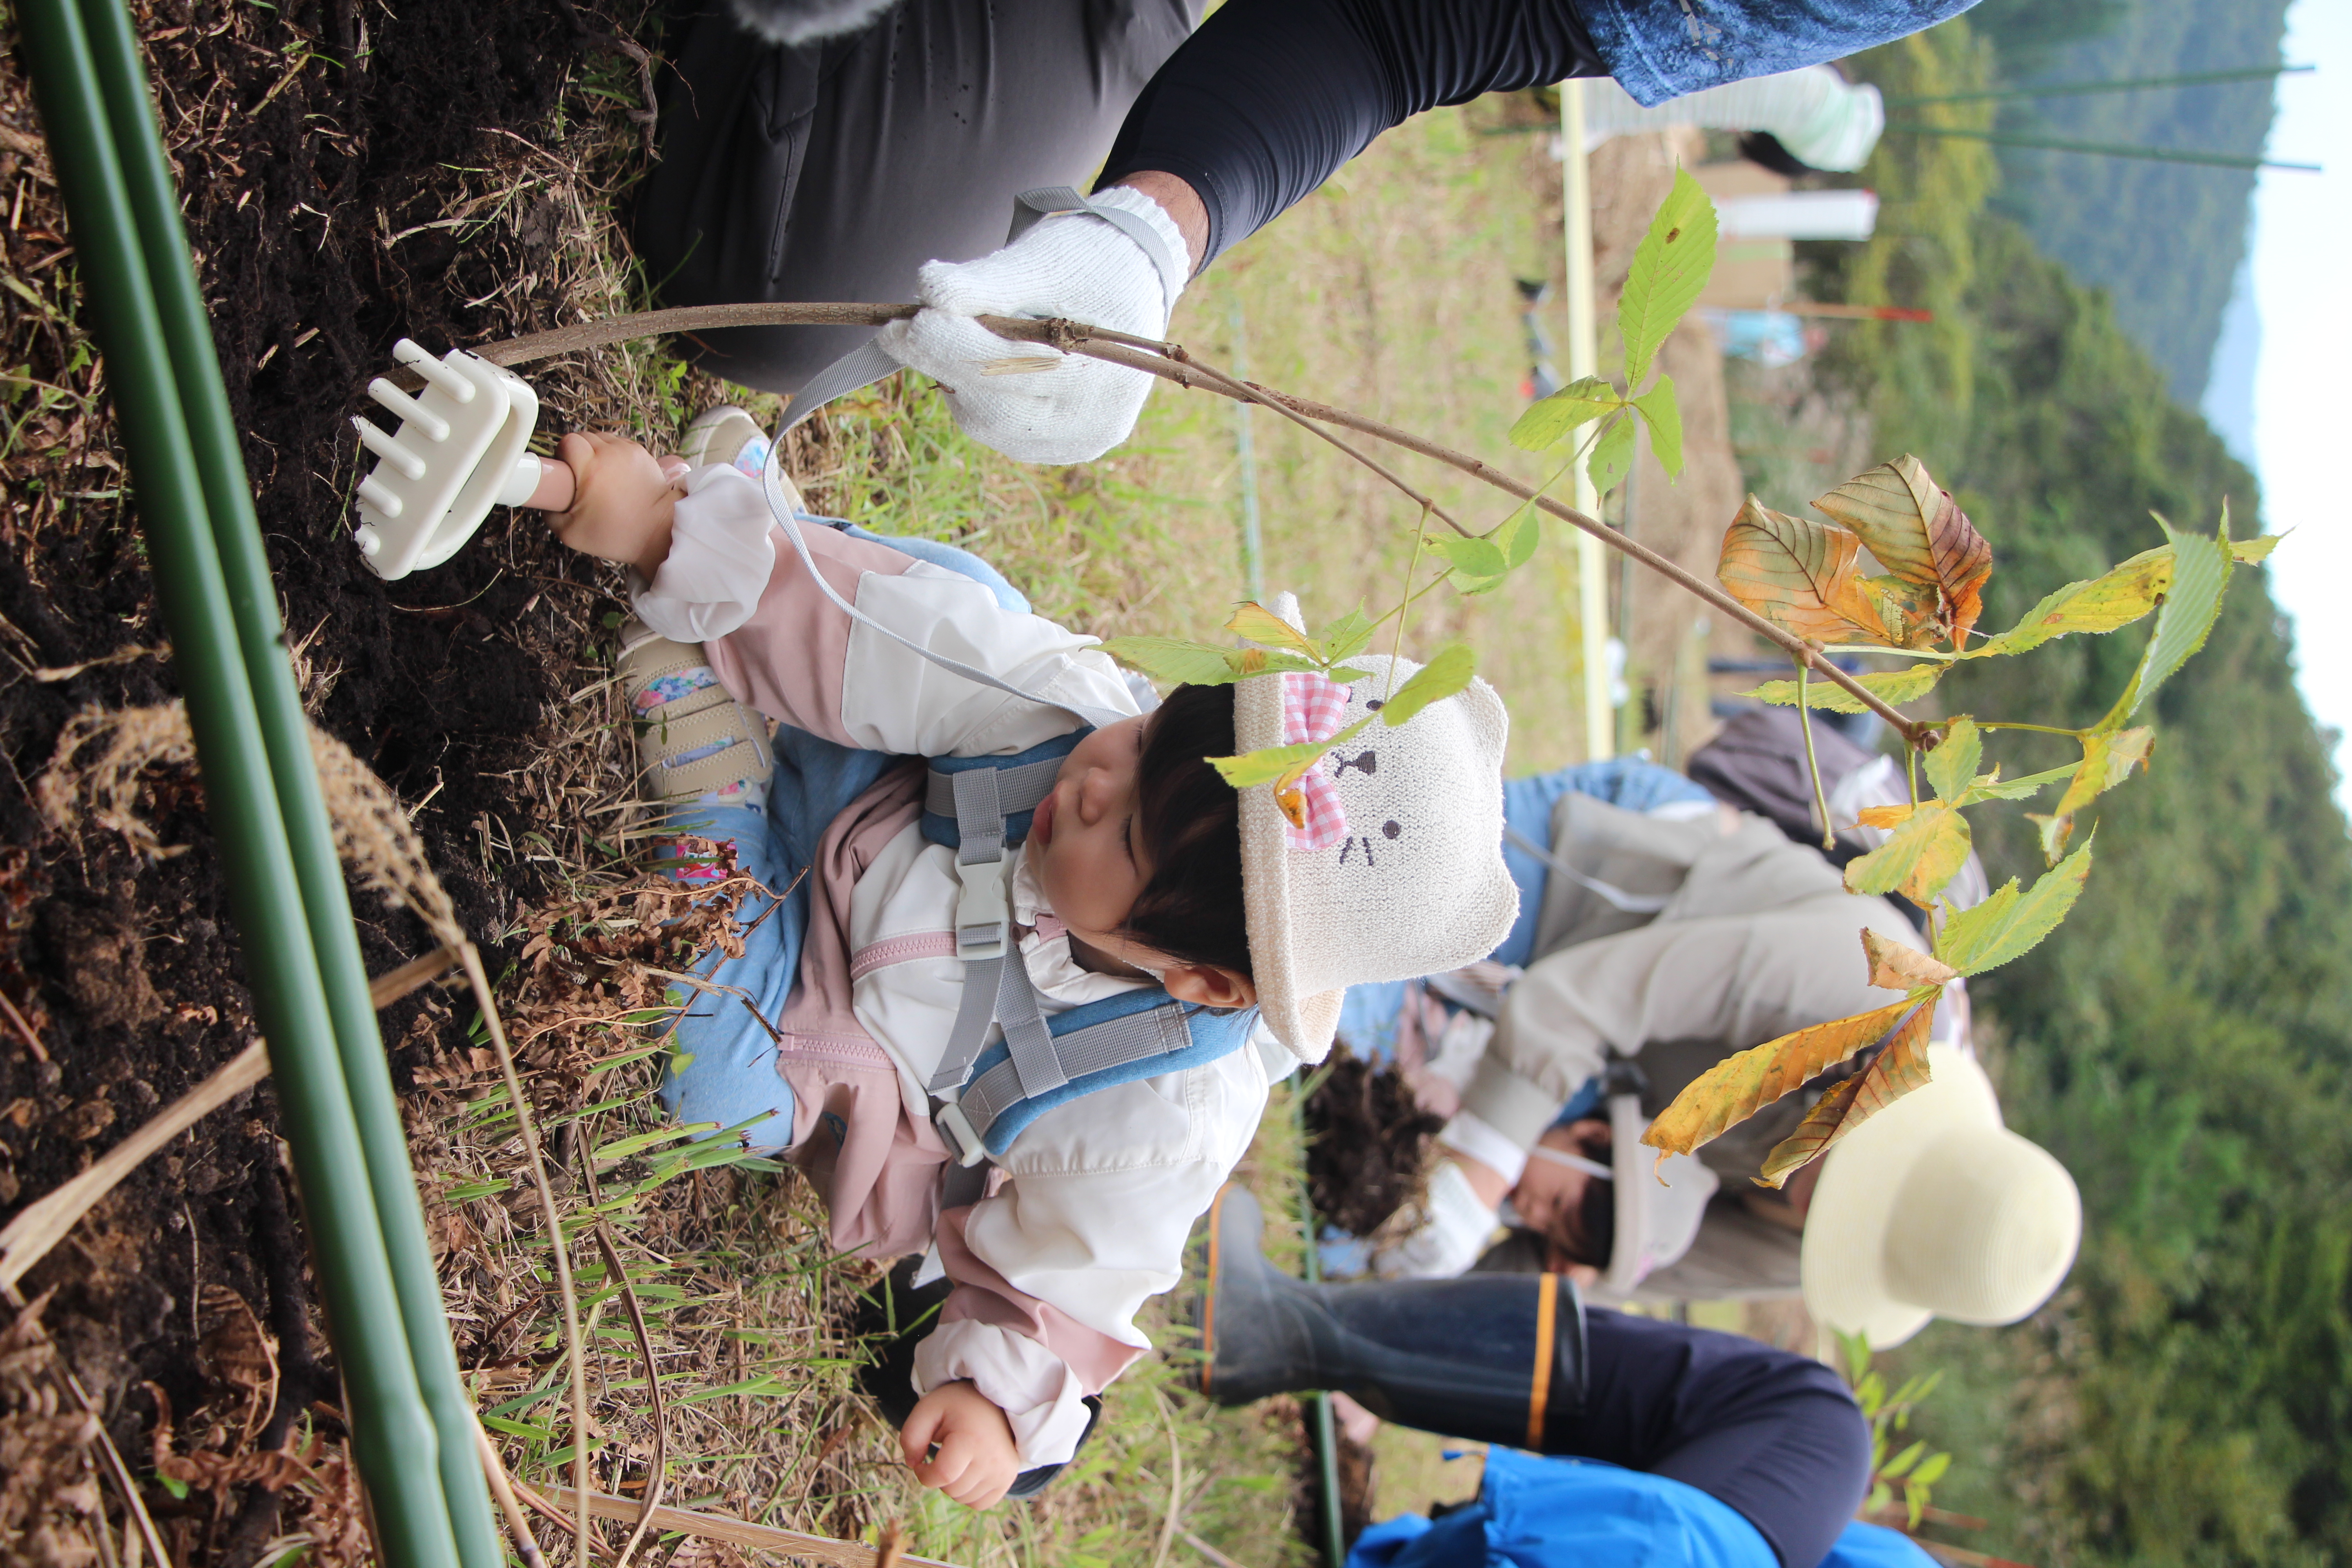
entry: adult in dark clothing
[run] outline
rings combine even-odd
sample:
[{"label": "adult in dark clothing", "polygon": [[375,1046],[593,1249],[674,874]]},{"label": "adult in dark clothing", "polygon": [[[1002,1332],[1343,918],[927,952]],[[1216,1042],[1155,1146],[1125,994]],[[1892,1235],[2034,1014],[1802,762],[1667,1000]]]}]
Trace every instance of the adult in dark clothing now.
[{"label": "adult in dark clothing", "polygon": [[1263,1216],[1250,1194],[1235,1186],[1210,1211],[1208,1279],[1201,1315],[1203,1392],[1223,1404],[1242,1404],[1279,1393],[1315,1389],[1345,1392],[1381,1417],[1426,1430],[1552,1455],[1596,1460],[1685,1485],[1727,1507],[1755,1529],[1780,1568],[1816,1568],[1853,1519],[1868,1486],[1870,1427],[1834,1373],[1822,1364],[1742,1337],[1582,1306],[1572,1282],[1560,1276],[1475,1275],[1454,1279],[1309,1287],[1272,1269],[1259,1250]]},{"label": "adult in dark clothing", "polygon": [[[1200,0],[685,0],[674,18],[661,104],[661,159],[644,185],[634,232],[647,276],[667,305],[788,300],[919,300],[929,309],[879,338],[891,358],[940,379],[968,431],[1019,458],[1061,461],[1093,457],[1125,437],[1150,386],[1142,374],[1067,357],[1047,373],[982,380],[981,367],[1014,351],[969,321],[971,314],[1060,315],[1158,337],[1188,277],[1314,189],[1385,129],[1426,108],[1572,77],[1612,76],[1641,103],[1831,58],[1931,26],[1972,0],[1232,0],[1188,38]],[[763,390],[796,393],[864,331],[777,327],[702,334],[693,351],[707,369]],[[1114,218],[1071,212],[1005,243],[1016,195],[1035,187],[1075,184],[1098,165]]]}]

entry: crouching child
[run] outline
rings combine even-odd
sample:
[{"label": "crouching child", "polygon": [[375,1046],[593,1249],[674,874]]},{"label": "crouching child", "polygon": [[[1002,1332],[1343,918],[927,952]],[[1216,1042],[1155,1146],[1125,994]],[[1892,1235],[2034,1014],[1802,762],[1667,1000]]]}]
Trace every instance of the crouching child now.
[{"label": "crouching child", "polygon": [[922,1481],[974,1508],[1032,1490],[1076,1451],[1104,1387],[1149,1347],[1136,1313],[1179,1280],[1186,1237],[1248,1144],[1274,1079],[1328,1052],[1346,985],[1448,970],[1492,949],[1517,911],[1500,851],[1504,707],[1482,681],[1392,729],[1377,724],[1318,763],[1297,826],[1264,785],[1235,792],[1207,760],[1327,734],[1377,708],[1416,666],[1367,654],[1352,687],[1297,672],[1176,690],[1150,712],[1095,642],[1036,616],[992,571],[935,545],[882,540],[806,515],[748,416],[723,409],[697,422],[683,461],[608,437],[566,437],[577,497],[553,521],[567,544],[630,565],[635,617],[624,630],[618,674],[639,724],[644,785],[684,845],[672,874],[707,877],[716,844],[769,890],[743,907],[741,955],[708,954],[677,1026],[664,1100],[680,1119],[791,1160],[824,1197],[833,1247],[883,1261],[919,1253],[954,1287],[913,1360],[902,1450]]}]

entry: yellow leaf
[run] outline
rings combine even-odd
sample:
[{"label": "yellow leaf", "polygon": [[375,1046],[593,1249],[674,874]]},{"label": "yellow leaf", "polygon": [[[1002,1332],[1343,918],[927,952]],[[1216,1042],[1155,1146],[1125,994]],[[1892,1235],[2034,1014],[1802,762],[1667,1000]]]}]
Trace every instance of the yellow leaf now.
[{"label": "yellow leaf", "polygon": [[1884,1049],[1868,1068],[1824,1095],[1796,1131],[1769,1152],[1756,1184],[1778,1189],[1790,1175],[1823,1153],[1847,1133],[1898,1099],[1931,1080],[1927,1049],[1935,1005],[1933,998],[1922,1002],[1889,1038]]},{"label": "yellow leaf", "polygon": [[1856,564],[1861,542],[1852,532],[1769,510],[1751,494],[1726,533],[1717,573],[1725,588],[1743,605],[1800,636],[1822,642],[1859,641],[1898,646],[1907,627],[1887,626],[1882,609],[1862,588]]},{"label": "yellow leaf", "polygon": [[1307,636],[1264,606],[1254,602],[1246,602],[1238,605],[1234,616],[1223,628],[1265,647],[1288,649],[1311,656],[1318,650]]},{"label": "yellow leaf", "polygon": [[1958,646],[1981,613],[1981,590],[1993,567],[1990,547],[1945,490],[1937,487],[1917,458],[1907,454],[1852,479],[1813,502],[1816,508],[1851,530],[1894,577],[1932,592],[1941,602],[1932,613],[1935,632]]},{"label": "yellow leaf", "polygon": [[1957,973],[1935,958],[1904,943],[1885,937],[1867,927],[1860,934],[1870,971],[1869,984],[1875,987],[1909,992],[1922,986],[1940,986],[1957,977]]},{"label": "yellow leaf", "polygon": [[2053,814],[2069,817],[2098,796],[2124,782],[2135,768],[2145,765],[2152,751],[2154,732],[2151,727],[2139,727],[2109,734],[2095,734],[2084,738],[2084,757]]},{"label": "yellow leaf", "polygon": [[1927,802],[1910,814],[1882,846],[1847,864],[1844,879],[1849,891],[1876,895],[1896,890],[1924,908],[1963,866],[1973,844],[1969,825],[1958,810],[1942,802]]},{"label": "yellow leaf", "polygon": [[1811,1026],[1730,1057],[1689,1083],[1643,1134],[1641,1142],[1669,1153],[1690,1153],[1885,1034],[1914,1003],[1908,998],[1870,1012]]},{"label": "yellow leaf", "polygon": [[1293,827],[1304,830],[1306,826],[1305,792],[1295,783],[1287,787],[1277,787],[1275,793],[1275,801],[1285,818]]},{"label": "yellow leaf", "polygon": [[1861,825],[1887,829],[1897,827],[1911,817],[1916,808],[1907,803],[1889,805],[1862,807],[1857,814],[1857,820]]},{"label": "yellow leaf", "polygon": [[1968,650],[1970,658],[2021,653],[2053,639],[2073,634],[2105,634],[2137,620],[2153,610],[2171,586],[2175,571],[2174,551],[2168,543],[2133,556],[2096,579],[2074,582],[2049,594],[2011,629]]}]

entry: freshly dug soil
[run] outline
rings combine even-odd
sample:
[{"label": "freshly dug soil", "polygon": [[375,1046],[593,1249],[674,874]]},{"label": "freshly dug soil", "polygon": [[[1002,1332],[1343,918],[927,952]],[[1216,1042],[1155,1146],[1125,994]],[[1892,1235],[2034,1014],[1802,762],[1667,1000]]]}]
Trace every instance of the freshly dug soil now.
[{"label": "freshly dug soil", "polygon": [[[530,175],[568,81],[601,54],[612,24],[560,0],[404,0],[397,10],[352,0],[157,0],[137,15],[308,707],[407,800],[469,928],[486,939],[509,921],[520,889],[479,876],[476,841],[530,826],[520,779],[600,592],[581,562],[500,516],[446,567],[393,584],[373,576],[348,541],[352,414],[400,335],[438,349],[555,324],[561,214]],[[192,772],[155,773],[139,805],[167,853],[151,859],[87,819],[58,830],[37,811],[33,788],[76,711],[165,702],[175,689],[104,396],[103,372],[70,328],[83,304],[14,30],[0,32],[0,994],[19,1017],[0,1023],[0,1217],[53,1188],[248,1043],[255,1033],[200,787]],[[184,1426],[205,1407],[249,1396],[198,1343],[206,1287],[235,1292],[278,1341],[276,1396],[251,1446],[272,1447],[311,1402],[338,1398],[323,1345],[313,1345],[307,1263],[267,1082],[143,1165],[24,1282],[26,1296],[56,1287],[42,1319],[136,1471],[145,1472],[158,1387]],[[150,1498],[178,1562],[247,1563],[278,1528],[279,1492],[253,1488]],[[356,894],[366,961],[379,973],[426,950],[421,927]],[[419,997],[383,1014],[400,1080],[452,1015]],[[0,1518],[0,1556],[79,1562],[71,1530],[36,1538],[30,1517]],[[509,221],[457,227],[450,207],[509,183]],[[0,1447],[30,1432],[25,1388],[0,1379]]]},{"label": "freshly dug soil", "polygon": [[1308,1141],[1307,1162],[1310,1193],[1318,1218],[1354,1237],[1370,1237],[1399,1210],[1422,1195],[1433,1153],[1433,1142],[1444,1121],[1423,1110],[1394,1065],[1375,1065],[1344,1052],[1344,1047],[1333,1056],[1325,1080],[1303,1108]]}]

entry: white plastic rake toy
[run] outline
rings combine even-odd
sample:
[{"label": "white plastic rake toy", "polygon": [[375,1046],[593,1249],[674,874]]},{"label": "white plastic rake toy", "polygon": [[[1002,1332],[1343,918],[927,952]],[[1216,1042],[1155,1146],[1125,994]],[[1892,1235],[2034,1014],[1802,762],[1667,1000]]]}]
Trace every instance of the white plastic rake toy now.
[{"label": "white plastic rake toy", "polygon": [[572,471],[562,463],[541,459],[526,450],[540,409],[537,395],[520,377],[476,355],[454,349],[440,361],[404,337],[394,345],[394,358],[415,371],[426,383],[421,397],[412,397],[381,376],[368,385],[370,398],[402,420],[394,435],[356,416],[352,420],[362,442],[379,460],[360,483],[354,541],[372,570],[388,581],[446,562],[478,530],[493,505],[567,509],[572,500]]}]

